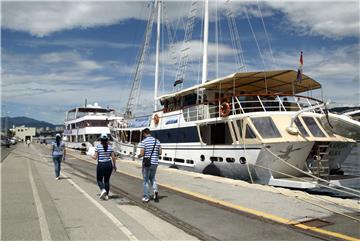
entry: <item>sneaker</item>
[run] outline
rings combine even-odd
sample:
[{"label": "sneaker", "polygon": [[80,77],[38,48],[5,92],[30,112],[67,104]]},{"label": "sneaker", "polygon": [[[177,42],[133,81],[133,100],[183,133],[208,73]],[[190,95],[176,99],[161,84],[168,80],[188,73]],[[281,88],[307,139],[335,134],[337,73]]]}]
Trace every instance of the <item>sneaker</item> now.
[{"label": "sneaker", "polygon": [[106,190],[104,189],[103,188],[100,195],[100,199],[104,199],[106,194]]},{"label": "sneaker", "polygon": [[109,200],[109,196],[107,195],[106,194],[104,200]]},{"label": "sneaker", "polygon": [[144,198],[143,196],[142,201],[147,203],[148,201],[149,203],[149,198],[145,197]]},{"label": "sneaker", "polygon": [[155,202],[159,202],[159,194],[156,190],[154,193],[154,200]]},{"label": "sneaker", "polygon": [[61,178],[59,177],[54,178],[57,180],[58,180]]}]

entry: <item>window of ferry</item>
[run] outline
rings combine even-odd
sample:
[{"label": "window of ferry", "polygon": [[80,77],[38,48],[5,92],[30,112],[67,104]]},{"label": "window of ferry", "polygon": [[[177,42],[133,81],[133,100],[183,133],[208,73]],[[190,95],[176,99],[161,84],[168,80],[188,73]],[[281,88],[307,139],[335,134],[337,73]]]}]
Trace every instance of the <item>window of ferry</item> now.
[{"label": "window of ferry", "polygon": [[331,128],[325,128],[320,118],[315,118],[319,121],[318,122],[320,125],[325,131],[329,136],[334,137],[334,133],[333,133]]},{"label": "window of ferry", "polygon": [[230,131],[228,125],[225,123],[212,123],[214,124],[209,124],[200,126],[200,132],[202,139],[203,142],[210,145],[227,144],[232,144],[232,141]]},{"label": "window of ferry", "polygon": [[314,118],[312,117],[311,117],[306,116],[302,117],[305,123],[312,134],[313,136],[318,137],[326,137],[324,133],[321,130],[317,124]]},{"label": "window of ferry", "polygon": [[309,135],[305,129],[299,118],[296,118],[295,120],[295,124],[299,130],[302,135],[308,137]]},{"label": "window of ferry", "polygon": [[245,138],[248,139],[252,139],[256,138],[256,136],[253,131],[248,124],[247,126],[246,124],[246,129]]},{"label": "window of ferry", "polygon": [[251,119],[255,127],[258,131],[260,135],[264,138],[276,138],[281,137],[281,135],[278,130],[271,117],[255,117]]}]

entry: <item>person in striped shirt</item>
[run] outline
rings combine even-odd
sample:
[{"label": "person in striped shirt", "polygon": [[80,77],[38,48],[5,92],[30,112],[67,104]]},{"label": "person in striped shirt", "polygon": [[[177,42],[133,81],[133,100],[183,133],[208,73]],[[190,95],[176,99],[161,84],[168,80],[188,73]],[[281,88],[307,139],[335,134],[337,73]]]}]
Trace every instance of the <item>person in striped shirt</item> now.
[{"label": "person in striped shirt", "polygon": [[152,187],[154,194],[154,198],[155,202],[159,202],[159,195],[156,180],[156,172],[158,164],[158,159],[162,152],[160,141],[151,136],[151,131],[147,128],[142,131],[144,137],[143,141],[139,145],[140,149],[140,153],[139,157],[150,157],[151,161],[151,165],[147,167],[143,163],[142,167],[143,181],[143,185],[144,195],[142,199],[143,202],[149,202],[148,184],[150,183]]},{"label": "person in striped shirt", "polygon": [[116,158],[113,150],[111,145],[108,144],[108,137],[106,133],[102,133],[104,134],[101,134],[100,139],[101,143],[96,146],[95,149],[95,153],[93,157],[93,159],[97,160],[98,163],[97,168],[97,182],[99,187],[101,191],[100,195],[100,199],[107,200],[109,199],[108,194],[109,196],[110,182],[110,177],[112,173],[112,171],[116,172]]}]

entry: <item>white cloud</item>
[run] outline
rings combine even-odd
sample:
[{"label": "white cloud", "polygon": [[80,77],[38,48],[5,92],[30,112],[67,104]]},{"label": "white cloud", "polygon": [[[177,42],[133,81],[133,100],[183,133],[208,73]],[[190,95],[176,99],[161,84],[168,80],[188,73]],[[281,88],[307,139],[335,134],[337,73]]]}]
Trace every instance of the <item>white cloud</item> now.
[{"label": "white cloud", "polygon": [[[146,21],[149,13],[148,2],[142,1],[128,1],[94,2],[90,1],[76,2],[69,1],[61,2],[32,2],[2,2],[2,26],[9,29],[28,32],[39,37],[46,36],[59,31],[78,28],[82,29],[100,26],[106,26],[121,22],[130,19],[140,19]],[[331,38],[339,38],[351,36],[359,36],[359,1],[336,2],[332,1],[328,2],[320,1],[313,2],[307,1],[271,1],[261,2],[261,16],[257,4],[253,2],[239,2],[235,1],[230,3],[230,8],[235,17],[246,18],[247,13],[250,17],[267,17],[272,16],[278,11],[284,12],[288,21],[281,26],[290,29],[299,34],[323,36]],[[168,1],[165,4],[165,15],[163,15],[173,27],[175,29],[184,29],[186,24],[186,19],[190,11],[191,1],[180,2]],[[225,3],[220,1],[218,5],[218,13],[224,18],[227,8]],[[214,22],[215,16],[215,2],[210,2],[209,6],[210,10],[210,20]],[[197,16],[201,18],[203,9],[203,2],[197,2],[198,13]],[[112,43],[104,43],[117,47],[123,47]],[[91,44],[90,40],[87,44]]]},{"label": "white cloud", "polygon": [[146,2],[141,2],[71,2],[2,2],[2,25],[6,28],[19,31],[29,32],[33,35],[41,37],[51,34],[58,31],[76,28],[86,28],[100,26],[104,26],[114,24],[126,19],[133,18],[147,19]]},{"label": "white cloud", "polygon": [[290,26],[285,26],[285,22],[283,27],[288,28],[299,34],[317,36],[324,36],[330,38],[359,37],[360,32],[360,5],[359,1],[342,1],[336,2],[332,1],[328,2],[320,1],[316,2],[304,1],[295,2],[284,1],[286,2],[278,1],[270,1],[266,3],[273,8],[282,11],[286,16],[289,21]]}]

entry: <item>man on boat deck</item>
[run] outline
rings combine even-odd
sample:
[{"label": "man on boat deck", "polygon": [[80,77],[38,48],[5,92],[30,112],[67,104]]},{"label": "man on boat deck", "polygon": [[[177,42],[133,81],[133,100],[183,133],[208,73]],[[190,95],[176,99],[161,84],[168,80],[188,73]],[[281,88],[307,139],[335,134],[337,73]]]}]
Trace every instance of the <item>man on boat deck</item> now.
[{"label": "man on boat deck", "polygon": [[[151,131],[147,128],[142,131],[144,137],[143,141],[140,143],[139,147],[141,148],[139,157],[143,157],[142,167],[143,181],[143,185],[144,195],[142,199],[143,202],[149,202],[149,198],[148,185],[150,181],[154,194],[154,198],[155,202],[158,202],[158,197],[159,197],[157,185],[155,175],[156,177],[156,172],[158,164],[158,158],[162,153],[160,141],[151,136],[150,132]],[[144,158],[150,158],[150,164],[148,167],[145,162]]]}]

